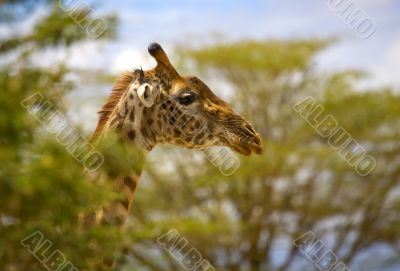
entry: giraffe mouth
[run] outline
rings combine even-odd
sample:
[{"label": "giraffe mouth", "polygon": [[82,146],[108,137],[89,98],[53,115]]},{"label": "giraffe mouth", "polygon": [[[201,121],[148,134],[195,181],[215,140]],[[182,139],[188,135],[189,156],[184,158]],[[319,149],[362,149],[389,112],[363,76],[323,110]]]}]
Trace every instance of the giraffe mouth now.
[{"label": "giraffe mouth", "polygon": [[263,146],[260,135],[256,131],[252,125],[250,124],[239,115],[235,114],[231,114],[231,115],[227,117],[221,122],[224,129],[224,140],[227,146],[233,150],[243,155],[247,156],[253,153],[261,154],[263,150]]},{"label": "giraffe mouth", "polygon": [[252,133],[250,137],[250,135],[243,136],[243,134],[236,134],[229,132],[228,131],[228,135],[229,141],[228,146],[233,150],[243,155],[247,156],[253,153],[260,154],[261,154],[263,150],[263,146],[260,138],[258,134],[256,133]]},{"label": "giraffe mouth", "polygon": [[247,156],[253,153],[260,154],[262,153],[263,149],[263,147],[261,143],[260,144],[250,143],[237,143],[235,144],[230,144],[230,148],[239,153]]}]

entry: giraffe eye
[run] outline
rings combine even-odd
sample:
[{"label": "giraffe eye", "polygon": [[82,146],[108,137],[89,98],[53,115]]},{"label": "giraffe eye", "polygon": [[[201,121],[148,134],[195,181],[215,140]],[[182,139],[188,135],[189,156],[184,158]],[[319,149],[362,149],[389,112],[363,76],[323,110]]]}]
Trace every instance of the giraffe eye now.
[{"label": "giraffe eye", "polygon": [[194,93],[190,92],[185,92],[178,97],[178,102],[183,105],[189,105],[194,102],[195,98],[196,100],[196,95]]}]

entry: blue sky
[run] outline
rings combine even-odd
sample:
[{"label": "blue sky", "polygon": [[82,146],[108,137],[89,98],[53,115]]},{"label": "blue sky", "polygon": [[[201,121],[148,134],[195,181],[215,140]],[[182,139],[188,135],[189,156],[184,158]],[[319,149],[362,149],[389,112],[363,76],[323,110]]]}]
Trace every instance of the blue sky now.
[{"label": "blue sky", "polygon": [[[38,58],[38,63],[45,65],[53,65],[56,60],[66,60],[71,66],[89,68],[101,68],[110,70],[115,73],[140,66],[150,68],[154,63],[147,53],[147,45],[153,41],[159,42],[170,52],[176,43],[205,44],[210,43],[216,34],[223,35],[227,40],[254,39],[264,40],[273,39],[322,38],[335,36],[340,38],[339,42],[322,53],[315,60],[317,70],[323,72],[356,68],[365,70],[371,74],[371,78],[364,84],[370,87],[389,85],[399,91],[400,83],[398,68],[400,64],[400,0],[343,0],[354,2],[376,22],[377,30],[369,39],[362,39],[344,22],[343,18],[330,8],[329,1],[342,1],[340,0],[308,0],[296,1],[282,0],[278,1],[256,0],[236,1],[218,0],[130,0],[96,1],[89,1],[96,14],[115,12],[120,18],[119,39],[111,44],[101,44],[91,41],[76,45],[67,52],[65,50],[46,52]],[[37,18],[44,14],[45,10],[40,10],[20,24],[19,29],[28,32]],[[16,31],[19,27],[6,28],[0,25],[0,36]]]},{"label": "blue sky", "polygon": [[146,56],[146,45],[152,41],[157,41],[168,48],[172,48],[176,42],[202,44],[210,42],[212,36],[217,33],[231,40],[237,40],[249,38],[262,40],[269,39],[320,38],[336,36],[340,37],[340,41],[318,57],[316,61],[317,67],[322,71],[337,70],[349,68],[361,68],[370,72],[372,76],[368,84],[372,86],[389,85],[398,88],[399,84],[397,68],[400,64],[400,1],[392,0],[359,0],[353,1],[377,23],[377,31],[368,39],[362,39],[344,22],[343,18],[330,8],[328,1],[315,0],[295,1],[284,0],[278,1],[255,0],[239,1],[217,0],[174,0],[170,1],[156,0],[124,0],[108,1],[104,0],[94,8],[99,8],[99,12],[114,12],[120,16],[121,24],[119,40],[115,43],[106,55],[110,56],[111,70],[118,71],[139,65],[151,66],[153,62]]},{"label": "blue sky", "polygon": [[[399,74],[400,56],[400,0],[353,0],[365,13],[377,23],[377,31],[368,39],[361,39],[329,5],[328,0],[279,1],[255,0],[238,1],[218,0],[130,0],[96,1],[89,1],[95,13],[100,15],[115,12],[120,17],[119,39],[111,43],[101,43],[91,40],[75,45],[68,52],[63,49],[43,53],[37,59],[41,65],[53,66],[55,61],[65,61],[72,67],[95,69],[105,69],[117,74],[123,71],[141,66],[145,69],[149,69],[155,64],[147,52],[147,45],[153,41],[157,41],[171,54],[175,43],[206,44],[211,42],[216,32],[229,40],[254,39],[264,40],[275,39],[317,38],[340,37],[340,41],[315,58],[315,67],[318,72],[329,72],[347,69],[361,69],[370,73],[370,77],[360,85],[369,88],[391,86],[400,94],[400,78]],[[97,110],[100,105],[96,103],[88,103],[87,101],[97,101],[96,96],[109,94],[109,86],[97,87],[78,91],[75,95],[80,97],[84,91],[90,99],[71,99],[76,101],[81,100],[83,104],[74,104],[80,115],[90,116],[88,123],[95,123]],[[21,29],[28,32],[35,19],[47,12],[40,10],[21,24]],[[227,86],[217,82],[207,81],[217,94],[224,97]],[[0,27],[0,36],[16,29],[5,29]]]}]

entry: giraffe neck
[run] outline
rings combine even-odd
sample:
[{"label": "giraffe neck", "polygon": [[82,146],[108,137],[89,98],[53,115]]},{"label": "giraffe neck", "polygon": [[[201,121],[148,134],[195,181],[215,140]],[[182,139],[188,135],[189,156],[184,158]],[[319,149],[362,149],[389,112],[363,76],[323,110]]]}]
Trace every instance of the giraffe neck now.
[{"label": "giraffe neck", "polygon": [[123,176],[119,176],[113,180],[114,184],[114,189],[119,195],[120,199],[116,200],[109,205],[103,208],[102,219],[105,223],[109,223],[115,225],[119,225],[121,226],[125,223],[132,205],[137,187],[139,183],[140,177],[137,173],[131,173],[133,174]]},{"label": "giraffe neck", "polygon": [[[116,161],[119,163],[132,164],[131,168],[109,179],[112,181],[114,192],[118,193],[118,200],[115,200],[107,206],[105,206],[96,212],[91,214],[87,214],[80,217],[81,224],[89,226],[102,223],[116,226],[122,229],[127,220],[135,195],[148,151],[144,146],[138,146],[131,141],[128,145],[126,142],[122,144],[111,143],[111,145],[122,147],[123,151],[118,153],[122,153],[126,154],[117,158],[122,160],[126,159],[126,161]],[[104,134],[99,138],[98,143],[101,143],[101,140],[106,140],[121,141],[122,138],[115,138],[115,132],[107,129]],[[114,258],[103,258],[102,261],[107,270],[114,270],[115,268],[116,262]],[[111,138],[107,138],[107,134],[111,134]],[[116,136],[120,136],[118,132]]]},{"label": "giraffe neck", "polygon": [[[119,224],[123,224],[126,219],[130,208],[132,204],[143,166],[143,162],[147,154],[154,146],[157,140],[153,126],[152,115],[154,111],[154,107],[145,107],[139,98],[138,93],[140,82],[130,75],[123,78],[124,82],[130,80],[129,84],[125,84],[118,90],[123,92],[118,101],[111,110],[110,114],[106,121],[105,125],[98,140],[101,141],[117,141],[122,142],[123,148],[122,153],[127,154],[131,152],[141,154],[130,157],[118,157],[118,159],[127,159],[127,163],[133,164],[133,169],[129,172],[120,173],[113,181],[113,185],[116,192],[120,194],[120,199],[114,202],[109,206],[103,209],[99,216],[101,220],[108,221]],[[116,135],[117,138],[108,138],[110,136]]]},{"label": "giraffe neck", "polygon": [[[125,223],[132,205],[139,182],[146,158],[147,151],[141,148],[137,148],[132,144],[119,144],[111,143],[111,148],[115,148],[118,147],[117,154],[123,154],[118,157],[118,161],[107,161],[107,155],[105,159],[105,165],[109,164],[112,169],[114,164],[122,165],[119,174],[108,172],[106,176],[94,175],[92,177],[100,180],[106,178],[112,186],[114,192],[116,192],[118,199],[111,202],[108,206],[104,206],[94,213],[83,215],[80,219],[82,224],[90,226],[94,224],[103,223],[121,226]],[[116,140],[115,137],[103,137],[104,140]],[[114,156],[110,156],[112,160]],[[113,150],[111,153],[115,153]]]},{"label": "giraffe neck", "polygon": [[128,103],[123,103],[119,110],[114,113],[116,121],[114,120],[115,124],[111,124],[112,118],[109,127],[105,130],[103,135],[100,140],[119,142],[119,144],[111,144],[115,147],[120,148],[119,154],[121,154],[118,158],[120,164],[128,165],[128,169],[121,172],[116,176],[111,179],[113,185],[114,191],[118,193],[119,199],[114,201],[110,205],[103,208],[98,216],[102,222],[118,225],[123,225],[127,218],[134,199],[135,193],[139,183],[140,178],[148,152],[153,146],[145,141],[137,135],[135,124],[130,121],[135,111]]}]

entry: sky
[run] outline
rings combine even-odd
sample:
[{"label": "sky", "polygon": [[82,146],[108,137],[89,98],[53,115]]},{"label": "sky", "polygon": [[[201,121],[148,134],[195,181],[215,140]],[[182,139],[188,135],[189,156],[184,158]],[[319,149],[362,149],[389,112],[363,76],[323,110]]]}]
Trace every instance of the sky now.
[{"label": "sky", "polygon": [[[309,0],[296,1],[282,0],[278,1],[256,0],[237,1],[219,0],[174,0],[170,1],[160,0],[128,0],[106,1],[102,0],[99,12],[114,12],[120,16],[121,24],[119,40],[112,48],[107,63],[111,63],[110,69],[116,72],[139,65],[146,67],[154,64],[148,56],[146,52],[147,45],[152,41],[157,41],[168,49],[173,47],[177,42],[181,44],[209,44],[217,34],[223,36],[229,40],[254,39],[264,40],[273,39],[318,38],[338,37],[339,41],[318,56],[316,62],[317,70],[326,71],[358,68],[365,70],[371,74],[371,78],[368,82],[368,86],[391,86],[398,89],[400,85],[398,68],[400,64],[400,1],[392,0]],[[360,38],[355,30],[348,25],[340,14],[331,8],[335,2],[352,2],[376,23],[376,32],[367,39]]]},{"label": "sky", "polygon": [[[36,57],[36,62],[40,65],[52,67],[56,61],[66,61],[71,67],[93,69],[104,69],[117,75],[122,71],[140,67],[148,69],[155,65],[154,61],[147,53],[147,45],[154,41],[159,42],[170,55],[176,43],[201,46],[211,43],[221,36],[230,41],[236,41],[246,39],[269,40],[274,39],[298,39],[339,37],[338,42],[319,54],[315,60],[315,71],[324,73],[349,69],[360,69],[369,73],[368,79],[363,81],[360,86],[370,88],[390,87],[400,94],[400,78],[399,74],[400,58],[400,1],[396,0],[305,0],[299,1],[279,0],[249,0],[243,1],[225,0],[73,0],[88,4],[99,17],[114,12],[119,18],[118,39],[110,43],[90,40],[74,45],[71,49],[47,50]],[[356,32],[333,7],[340,2],[352,3],[376,24],[376,31],[367,39],[361,38]],[[37,21],[47,13],[46,9],[39,9],[24,20],[11,26],[0,24],[0,37],[8,36],[14,33],[28,33]],[[87,104],[73,104],[85,112],[81,114],[93,116],[93,124],[95,121],[98,104]],[[103,86],[100,90],[86,89],[86,93],[106,95],[110,91]],[[216,90],[222,86],[215,88],[217,95],[225,96]],[[85,103],[86,99],[78,99]]]},{"label": "sky", "polygon": [[[338,37],[339,41],[315,58],[316,70],[324,72],[347,69],[363,69],[372,75],[366,82],[367,87],[389,86],[400,90],[399,68],[400,62],[400,1],[396,0],[308,0],[296,1],[282,0],[278,1],[256,0],[236,1],[230,0],[108,0],[73,0],[88,4],[99,17],[111,13],[117,14],[120,20],[118,39],[111,43],[101,43],[91,40],[76,45],[67,52],[63,49],[45,52],[36,59],[42,65],[53,65],[54,61],[65,61],[73,67],[106,69],[116,74],[124,70],[140,67],[150,68],[154,63],[147,53],[147,45],[155,40],[170,52],[176,44],[204,45],[212,43],[218,36],[231,41],[246,39],[266,40],[271,39],[321,38]],[[376,24],[376,31],[367,39],[361,38],[356,32],[333,7],[338,6],[341,1],[345,3],[352,3]],[[0,25],[0,37],[9,35],[16,32],[28,32],[39,18],[45,14],[47,10],[39,9],[30,16],[13,26]]]}]

